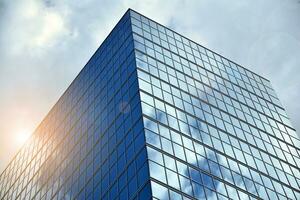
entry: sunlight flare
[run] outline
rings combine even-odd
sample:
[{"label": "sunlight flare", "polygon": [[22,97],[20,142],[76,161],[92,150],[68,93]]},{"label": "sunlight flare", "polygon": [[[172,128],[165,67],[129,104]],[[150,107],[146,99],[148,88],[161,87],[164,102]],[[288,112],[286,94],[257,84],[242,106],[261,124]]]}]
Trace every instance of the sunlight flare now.
[{"label": "sunlight flare", "polygon": [[25,129],[23,130],[19,130],[16,134],[16,141],[18,145],[23,145],[27,140],[30,136],[31,134],[29,130],[25,130]]}]

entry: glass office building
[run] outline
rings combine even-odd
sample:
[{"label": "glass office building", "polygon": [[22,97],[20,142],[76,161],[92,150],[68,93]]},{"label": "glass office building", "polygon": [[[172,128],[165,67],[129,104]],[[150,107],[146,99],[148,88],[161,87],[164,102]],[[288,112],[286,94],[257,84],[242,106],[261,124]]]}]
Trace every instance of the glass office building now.
[{"label": "glass office building", "polygon": [[0,176],[0,199],[105,199],[144,199],[168,199],[172,200],[203,199],[300,199],[300,141],[269,81],[212,51],[157,23],[132,10],[128,10],[73,82],[38,127],[32,136],[17,154]]}]

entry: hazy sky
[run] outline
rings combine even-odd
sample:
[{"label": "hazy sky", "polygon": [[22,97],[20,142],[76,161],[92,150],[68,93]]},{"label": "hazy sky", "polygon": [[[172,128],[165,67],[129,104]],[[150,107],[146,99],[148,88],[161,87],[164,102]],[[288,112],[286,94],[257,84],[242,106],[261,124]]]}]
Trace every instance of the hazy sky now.
[{"label": "hazy sky", "polygon": [[22,144],[20,132],[33,132],[40,122],[98,47],[124,13],[129,7],[171,28],[193,40],[254,71],[269,79],[286,109],[296,129],[300,131],[300,80],[299,76],[300,68],[300,0],[188,0],[127,0],[123,1],[111,0],[74,0],[70,1],[48,0],[13,0],[0,0],[0,164],[0,174]]}]

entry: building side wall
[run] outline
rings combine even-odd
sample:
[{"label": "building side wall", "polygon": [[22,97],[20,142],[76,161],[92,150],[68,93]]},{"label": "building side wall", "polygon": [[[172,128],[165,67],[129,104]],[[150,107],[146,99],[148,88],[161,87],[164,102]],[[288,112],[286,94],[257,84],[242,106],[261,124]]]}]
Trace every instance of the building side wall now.
[{"label": "building side wall", "polygon": [[268,80],[205,48],[167,28],[133,11],[131,13],[133,29],[133,34],[137,63],[140,92],[148,155],[152,191],[155,199],[225,199],[229,198],[236,199],[300,199],[300,174],[299,139]]},{"label": "building side wall", "polygon": [[45,118],[31,137],[0,176],[0,199],[84,199],[127,199],[142,196],[149,196],[149,184],[144,187],[149,179],[148,166],[146,162],[146,152],[140,101],[137,78],[135,58],[129,12],[125,14],[60,99]]}]

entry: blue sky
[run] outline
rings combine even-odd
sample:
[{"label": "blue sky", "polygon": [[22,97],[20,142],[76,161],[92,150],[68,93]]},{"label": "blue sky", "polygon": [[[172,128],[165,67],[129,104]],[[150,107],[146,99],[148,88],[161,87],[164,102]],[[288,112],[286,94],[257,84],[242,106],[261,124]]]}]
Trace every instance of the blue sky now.
[{"label": "blue sky", "polygon": [[237,1],[229,0],[167,0],[163,1],[155,0],[127,0],[123,1],[111,0],[64,1],[52,0],[38,0],[18,1],[0,0],[0,122],[0,170],[1,172],[22,144],[18,139],[20,132],[32,132],[68,86],[124,13],[129,7],[171,28],[193,40],[211,49],[253,71],[269,79],[286,109],[296,129],[300,131],[300,105],[298,101],[300,97],[300,81],[299,77],[300,55],[300,1],[294,0],[241,0]]}]

